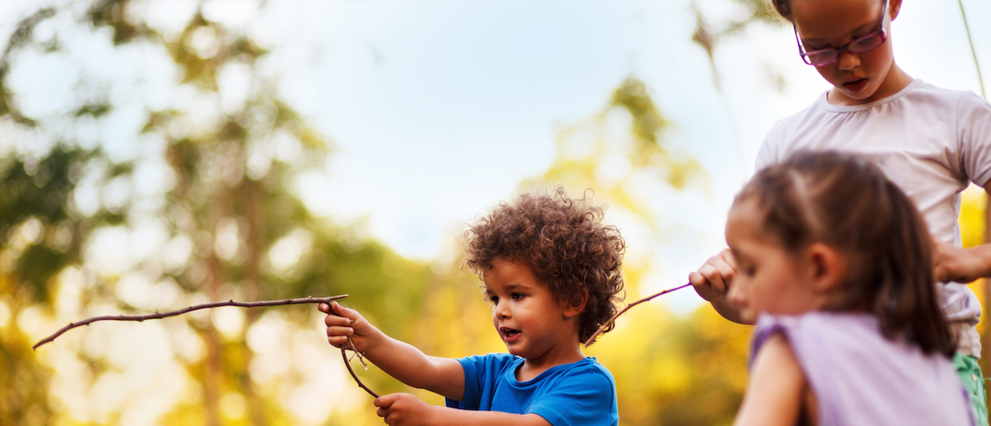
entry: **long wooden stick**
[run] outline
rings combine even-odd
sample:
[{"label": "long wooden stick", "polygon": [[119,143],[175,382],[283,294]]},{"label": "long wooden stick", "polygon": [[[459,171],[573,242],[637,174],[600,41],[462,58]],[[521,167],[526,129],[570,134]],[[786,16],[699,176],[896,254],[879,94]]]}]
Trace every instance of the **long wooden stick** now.
[{"label": "long wooden stick", "polygon": [[198,310],[227,306],[242,307],[246,308],[285,305],[313,303],[325,303],[329,305],[332,301],[348,297],[347,293],[342,295],[320,298],[314,298],[310,296],[305,298],[250,302],[236,302],[232,300],[221,302],[215,302],[191,306],[183,309],[161,313],[157,312],[153,314],[141,315],[124,315],[92,317],[81,321],[71,323],[32,346],[35,350],[39,347],[54,340],[61,335],[74,328],[85,326],[98,321],[136,321],[141,322],[147,320],[164,318],[179,315]]},{"label": "long wooden stick", "polygon": [[634,302],[628,305],[609,319],[609,320],[600,325],[596,332],[584,342],[584,346],[587,347],[595,342],[596,337],[602,333],[606,329],[620,316],[634,306],[648,301],[664,294],[690,286],[691,282],[683,285],[656,293],[652,295]]},{"label": "long wooden stick", "polygon": [[[230,306],[246,308],[313,303],[325,303],[330,305],[332,301],[348,297],[348,294],[319,298],[314,298],[310,296],[304,298],[251,302],[236,302],[232,300],[195,305],[182,309],[168,312],[143,315],[123,315],[91,317],[81,321],[71,323],[32,346],[35,350],[39,347],[54,340],[61,335],[74,328],[85,326],[98,321],[134,321],[141,322],[147,320],[158,319],[175,316],[202,309]],[[374,397],[378,399],[378,395],[368,388],[357,376],[350,365],[345,348],[341,348],[341,353],[345,364],[352,377],[359,386]],[[362,355],[358,352],[349,338],[351,349],[363,363]]]}]

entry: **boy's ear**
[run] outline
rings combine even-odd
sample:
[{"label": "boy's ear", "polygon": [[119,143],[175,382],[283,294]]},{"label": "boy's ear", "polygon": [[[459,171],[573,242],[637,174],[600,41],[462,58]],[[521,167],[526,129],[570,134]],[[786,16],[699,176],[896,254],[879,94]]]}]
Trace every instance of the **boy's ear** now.
[{"label": "boy's ear", "polygon": [[588,290],[586,289],[583,294],[582,299],[580,304],[574,305],[569,303],[565,303],[563,307],[563,314],[566,320],[567,319],[571,318],[583,312],[588,299]]},{"label": "boy's ear", "polygon": [[826,292],[830,291],[840,283],[845,275],[847,266],[845,257],[843,256],[833,248],[823,243],[812,243],[806,251],[806,260],[808,261],[810,277],[813,283],[814,289],[820,292]]}]

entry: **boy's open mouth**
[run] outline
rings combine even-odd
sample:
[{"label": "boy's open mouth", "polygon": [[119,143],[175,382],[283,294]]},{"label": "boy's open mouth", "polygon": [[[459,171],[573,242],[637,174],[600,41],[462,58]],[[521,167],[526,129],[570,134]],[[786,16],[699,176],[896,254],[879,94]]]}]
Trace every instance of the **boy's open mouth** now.
[{"label": "boy's open mouth", "polygon": [[519,334],[521,332],[518,330],[506,328],[500,328],[500,332],[504,335],[505,338],[510,338],[515,336]]}]

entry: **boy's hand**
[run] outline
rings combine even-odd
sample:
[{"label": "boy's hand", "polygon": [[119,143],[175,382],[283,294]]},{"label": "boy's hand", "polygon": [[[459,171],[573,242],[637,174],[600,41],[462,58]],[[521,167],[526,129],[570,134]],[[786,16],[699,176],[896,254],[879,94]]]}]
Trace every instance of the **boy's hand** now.
[{"label": "boy's hand", "polygon": [[396,393],[382,396],[374,400],[374,405],[378,408],[376,412],[377,415],[384,418],[385,423],[391,425],[406,425],[410,426],[419,425],[427,425],[431,423],[431,418],[433,413],[437,407],[425,403],[413,395],[405,393]]},{"label": "boy's hand", "polygon": [[717,302],[725,299],[727,293],[732,281],[736,274],[736,265],[735,260],[730,250],[725,249],[716,255],[710,258],[695,272],[690,273],[689,279],[698,294],[704,299],[710,302]]},{"label": "boy's hand", "polygon": [[989,266],[988,261],[981,255],[988,253],[988,246],[981,246],[970,249],[963,248],[938,240],[934,239],[933,256],[935,281],[940,282],[951,282],[968,283],[987,275]]},{"label": "boy's hand", "polygon": [[334,347],[346,349],[352,349],[347,337],[353,341],[354,349],[364,354],[369,348],[368,338],[376,329],[355,310],[342,307],[336,302],[332,302],[332,306],[322,303],[318,305],[318,310],[328,314],[324,321],[327,329],[328,342]]}]

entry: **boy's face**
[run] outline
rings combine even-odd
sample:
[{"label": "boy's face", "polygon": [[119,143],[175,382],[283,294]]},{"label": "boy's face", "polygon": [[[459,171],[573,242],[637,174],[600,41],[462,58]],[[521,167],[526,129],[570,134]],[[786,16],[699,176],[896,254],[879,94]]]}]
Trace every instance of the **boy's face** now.
[{"label": "boy's face", "polygon": [[493,324],[511,354],[523,357],[529,361],[546,361],[556,365],[555,361],[573,353],[578,346],[578,310],[562,306],[542,282],[538,281],[529,267],[520,263],[510,262],[500,258],[493,261],[491,269],[484,274],[483,279],[486,290],[486,296],[493,305]]},{"label": "boy's face", "polygon": [[[885,2],[878,0],[831,0],[827,1],[805,0],[791,0],[790,4],[797,33],[806,51],[843,47],[852,41],[879,30],[878,23],[884,21],[883,25],[888,28],[888,19],[881,19]],[[835,87],[830,94],[830,103],[842,105],[859,105],[875,101],[894,94],[902,87],[897,80],[898,74],[889,72],[894,64],[889,31],[889,39],[879,47],[866,53],[854,54],[847,51],[841,53],[835,62],[815,67],[821,76]]]}]

